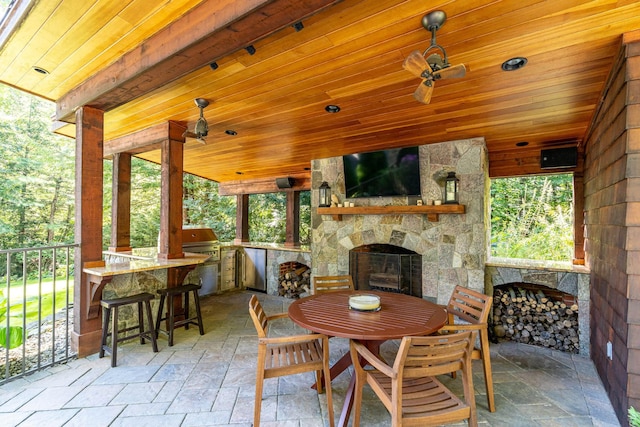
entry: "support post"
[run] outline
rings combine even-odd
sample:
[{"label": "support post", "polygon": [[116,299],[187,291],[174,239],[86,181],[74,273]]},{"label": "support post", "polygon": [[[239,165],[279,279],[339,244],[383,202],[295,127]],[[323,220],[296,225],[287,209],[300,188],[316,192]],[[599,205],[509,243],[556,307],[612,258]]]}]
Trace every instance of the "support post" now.
[{"label": "support post", "polygon": [[574,173],[573,181],[574,195],[573,199],[574,201],[574,254],[573,265],[585,265],[584,232],[584,177],[582,172],[580,173]]},{"label": "support post", "polygon": [[182,250],[182,210],[183,176],[183,141],[170,138],[172,122],[169,122],[169,134],[167,139],[161,143],[161,200],[160,223],[159,250],[158,257],[165,259],[183,258],[184,254]]},{"label": "support post", "polygon": [[75,242],[80,246],[75,250],[74,301],[74,320],[71,341],[72,348],[80,358],[99,351],[101,333],[101,316],[92,319],[88,319],[91,297],[91,292],[86,274],[82,272],[85,262],[100,262],[102,258],[103,175],[103,111],[85,106],[76,111],[75,214]]},{"label": "support post", "polygon": [[131,172],[131,154],[127,153],[115,153],[113,157],[112,196],[112,213],[111,236],[111,242],[110,251],[119,252],[131,250],[130,235]]},{"label": "support post", "polygon": [[299,231],[300,229],[300,191],[286,191],[286,229],[285,246],[290,247],[295,247],[300,245]]},{"label": "support post", "polygon": [[248,217],[249,213],[249,194],[238,194],[237,197],[236,224],[236,234],[235,243],[241,243],[249,241],[249,221]]}]

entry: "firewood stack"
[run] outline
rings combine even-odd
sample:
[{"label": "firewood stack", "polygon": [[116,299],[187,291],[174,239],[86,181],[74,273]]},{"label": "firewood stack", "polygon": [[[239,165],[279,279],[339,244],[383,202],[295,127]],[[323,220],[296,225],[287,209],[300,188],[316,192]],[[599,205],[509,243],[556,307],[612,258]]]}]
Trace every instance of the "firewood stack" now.
[{"label": "firewood stack", "polygon": [[564,303],[561,297],[553,298],[546,294],[541,290],[528,289],[523,287],[509,287],[504,289],[494,288],[493,330],[495,335],[498,339],[504,339],[551,348],[566,352],[579,353],[578,322],[578,305],[572,302]]},{"label": "firewood stack", "polygon": [[310,293],[310,281],[311,271],[306,265],[299,265],[298,268],[288,270],[279,276],[279,284],[278,291],[280,296],[283,296],[288,298],[297,299],[303,294]]}]

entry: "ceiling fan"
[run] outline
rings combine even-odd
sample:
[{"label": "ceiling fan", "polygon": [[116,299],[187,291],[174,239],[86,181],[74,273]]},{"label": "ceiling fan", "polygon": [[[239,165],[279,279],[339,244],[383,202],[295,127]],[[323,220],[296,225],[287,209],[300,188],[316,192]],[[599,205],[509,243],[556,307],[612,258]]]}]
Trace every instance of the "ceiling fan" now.
[{"label": "ceiling fan", "polygon": [[[460,78],[465,76],[466,70],[464,64],[452,66],[448,61],[446,52],[444,48],[436,43],[436,31],[443,25],[446,20],[446,15],[444,11],[436,11],[426,14],[422,19],[422,24],[424,28],[432,33],[431,44],[423,53],[417,50],[412,52],[405,60],[402,67],[414,75],[423,79],[421,83],[413,94],[414,98],[421,103],[428,104],[431,98],[435,81],[440,79],[453,78]],[[433,49],[440,50],[443,54],[434,53],[427,55]]]},{"label": "ceiling fan", "polygon": [[183,137],[188,137],[195,138],[199,142],[203,144],[207,144],[205,138],[208,134],[208,124],[206,120],[203,115],[203,109],[209,105],[209,101],[203,98],[196,98],[195,103],[200,110],[200,116],[197,121],[193,132],[188,131],[188,130],[184,132]]}]

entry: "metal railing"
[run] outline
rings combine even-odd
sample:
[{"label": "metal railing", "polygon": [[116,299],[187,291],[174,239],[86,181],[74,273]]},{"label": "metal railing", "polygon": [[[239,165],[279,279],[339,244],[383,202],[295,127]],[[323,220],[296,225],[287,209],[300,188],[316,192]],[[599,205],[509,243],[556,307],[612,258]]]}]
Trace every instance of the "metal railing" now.
[{"label": "metal railing", "polygon": [[50,366],[68,361],[77,355],[70,349],[70,339],[73,328],[73,283],[74,249],[78,244],[71,244],[32,248],[0,250],[0,385],[14,379]]}]

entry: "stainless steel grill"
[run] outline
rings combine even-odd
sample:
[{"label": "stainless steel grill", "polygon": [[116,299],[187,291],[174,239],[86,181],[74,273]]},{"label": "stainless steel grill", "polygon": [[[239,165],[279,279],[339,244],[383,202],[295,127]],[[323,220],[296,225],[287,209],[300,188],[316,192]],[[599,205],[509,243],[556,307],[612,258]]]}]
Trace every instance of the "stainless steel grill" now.
[{"label": "stainless steel grill", "polygon": [[214,231],[209,228],[188,228],[182,230],[182,235],[183,243],[182,247],[184,252],[198,253],[210,255],[210,258],[204,263],[196,267],[185,279],[185,283],[201,283],[202,287],[198,294],[202,295],[206,295],[215,293],[219,291],[218,287],[220,266],[220,245],[217,237]]}]

